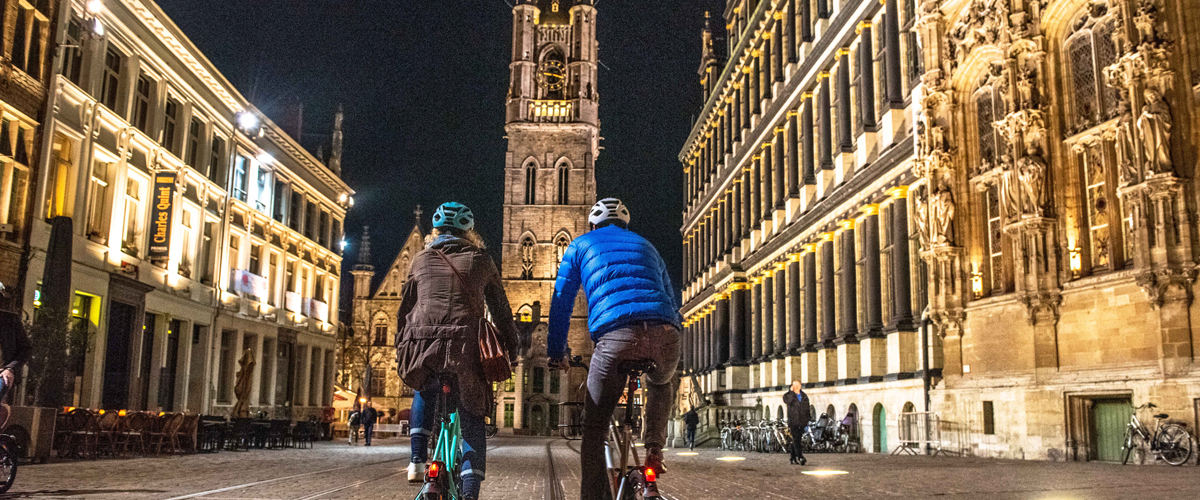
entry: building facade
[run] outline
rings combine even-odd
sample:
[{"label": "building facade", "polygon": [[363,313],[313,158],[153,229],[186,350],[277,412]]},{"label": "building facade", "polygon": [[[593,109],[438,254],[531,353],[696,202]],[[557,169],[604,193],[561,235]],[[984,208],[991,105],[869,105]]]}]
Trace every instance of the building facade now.
[{"label": "building facade", "polygon": [[369,394],[376,408],[388,416],[396,416],[407,421],[414,389],[405,385],[399,376],[395,345],[398,332],[398,316],[403,297],[403,286],[411,275],[411,264],[414,257],[425,248],[426,235],[422,229],[423,211],[418,207],[414,224],[404,244],[377,286],[372,286],[377,275],[371,261],[369,227],[364,227],[356,264],[351,272],[354,282],[351,328],[340,346],[341,357],[339,361],[340,378],[342,386],[359,395]]},{"label": "building facade", "polygon": [[[36,190],[29,279],[24,294],[27,312],[42,306],[39,277],[48,276],[46,262],[65,247],[69,253],[73,317],[88,328],[88,348],[75,396],[76,406],[221,414],[231,411],[240,358],[248,354],[255,362],[250,381],[250,412],[265,412],[276,418],[299,418],[324,412],[332,400],[337,303],[342,225],[353,191],[340,180],[340,151],[324,165],[251,105],[192,44],[156,4],[142,0],[108,0],[100,3],[66,2],[57,35],[63,49],[53,79]],[[334,118],[334,143],[340,143],[341,114]],[[70,233],[55,232],[60,220],[70,220]]]},{"label": "building facade", "polygon": [[30,192],[40,164],[44,116],[48,85],[51,79],[54,35],[58,23],[59,1],[21,2],[17,0],[0,1],[0,17],[3,21],[3,30],[0,39],[0,54],[3,68],[0,87],[0,162],[3,166],[0,175],[0,283],[12,290],[20,290],[23,286],[28,253],[30,222],[34,207]]},{"label": "building facade", "polygon": [[857,415],[859,437],[866,451],[887,452],[912,434],[898,414],[936,411],[943,449],[963,454],[1060,460],[1115,460],[1131,406],[1153,402],[1172,416],[1195,424],[1200,394],[1193,352],[1199,346],[1191,319],[1195,270],[1194,170],[1200,63],[1195,5],[1174,0],[732,1],[726,10],[728,59],[709,44],[700,75],[707,105],[681,154],[686,176],[684,313],[687,321],[684,391],[699,393],[719,404],[708,412],[710,432],[731,416],[779,416],[780,395],[792,378],[803,382],[818,411]]},{"label": "building facade", "polygon": [[[506,102],[506,133],[508,141],[505,169],[501,274],[509,300],[526,337],[512,382],[499,385],[495,422],[502,428],[544,433],[553,431],[558,423],[558,403],[570,399],[562,373],[546,369],[546,323],[559,263],[571,240],[588,230],[587,213],[596,200],[595,162],[599,152],[596,15],[592,0],[520,0],[513,9],[513,33],[510,84]],[[592,348],[587,331],[586,302],[577,299],[568,344],[576,354],[589,355]]]}]

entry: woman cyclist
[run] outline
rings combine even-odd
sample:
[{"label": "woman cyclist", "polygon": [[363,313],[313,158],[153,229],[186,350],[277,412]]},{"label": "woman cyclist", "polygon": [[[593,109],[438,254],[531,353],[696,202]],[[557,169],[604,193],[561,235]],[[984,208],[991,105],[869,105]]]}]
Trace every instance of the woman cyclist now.
[{"label": "woman cyclist", "polygon": [[412,406],[411,439],[412,457],[408,472],[409,482],[419,482],[424,475],[430,432],[436,432],[435,399],[440,393],[440,374],[453,375],[450,398],[457,403],[463,438],[462,499],[477,500],[484,476],[486,455],[485,419],[493,403],[492,385],[486,381],[481,365],[478,334],[480,315],[485,305],[497,327],[499,339],[510,354],[516,349],[518,339],[510,305],[503,289],[497,267],[483,249],[484,245],[475,230],[472,211],[462,204],[451,202],[439,207],[433,217],[433,231],[425,249],[414,257],[409,278],[403,288],[403,298],[398,320],[397,357],[399,373],[405,384],[417,389]]}]

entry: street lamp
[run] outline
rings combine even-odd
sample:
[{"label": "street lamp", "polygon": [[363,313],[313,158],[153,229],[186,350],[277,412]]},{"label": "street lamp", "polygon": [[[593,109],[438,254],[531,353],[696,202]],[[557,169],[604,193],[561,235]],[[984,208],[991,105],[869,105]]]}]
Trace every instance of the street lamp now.
[{"label": "street lamp", "polygon": [[261,137],[262,134],[261,121],[255,114],[247,110],[239,111],[235,116],[235,121],[238,129],[247,135],[253,138]]}]

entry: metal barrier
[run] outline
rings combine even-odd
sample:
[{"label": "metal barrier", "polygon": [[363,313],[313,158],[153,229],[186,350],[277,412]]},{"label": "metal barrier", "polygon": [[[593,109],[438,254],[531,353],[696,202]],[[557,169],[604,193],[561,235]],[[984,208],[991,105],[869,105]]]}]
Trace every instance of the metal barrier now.
[{"label": "metal barrier", "polygon": [[899,446],[890,453],[894,455],[903,453],[915,455],[927,454],[935,456],[942,453],[941,419],[937,412],[906,412],[900,414],[897,421]]}]

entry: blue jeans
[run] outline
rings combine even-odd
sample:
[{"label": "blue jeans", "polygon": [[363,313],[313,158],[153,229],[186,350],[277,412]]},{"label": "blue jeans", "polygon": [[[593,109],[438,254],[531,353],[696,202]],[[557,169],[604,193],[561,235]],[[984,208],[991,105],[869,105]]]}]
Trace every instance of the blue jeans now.
[{"label": "blue jeans", "polygon": [[373,431],[374,423],[368,424],[363,424],[364,433],[365,445],[370,447],[372,440]]},{"label": "blue jeans", "polygon": [[670,409],[674,399],[672,387],[680,354],[680,337],[677,329],[670,325],[648,325],[639,323],[605,333],[599,340],[590,360],[587,383],[587,392],[583,416],[583,432],[581,444],[581,500],[605,499],[610,496],[604,448],[612,415],[626,387],[626,381],[617,371],[620,362],[634,360],[653,360],[657,371],[645,374],[646,401],[645,406],[644,441],[646,450],[656,447],[661,448],[665,443]]},{"label": "blue jeans", "polygon": [[692,426],[688,426],[686,431],[687,437],[687,443],[690,448],[694,448],[695,443],[695,439],[696,427]]},{"label": "blue jeans", "polygon": [[[486,459],[486,445],[485,420],[482,415],[474,415],[457,404],[457,395],[456,384],[452,384],[448,404],[452,412],[457,406],[463,440],[463,459],[461,476],[463,480],[463,496],[478,496],[480,484],[485,477]],[[431,433],[438,432],[438,415],[436,415],[436,399],[441,393],[441,385],[435,377],[423,388],[415,392],[411,412],[411,459],[413,463],[424,464],[428,459],[428,444]]]}]

